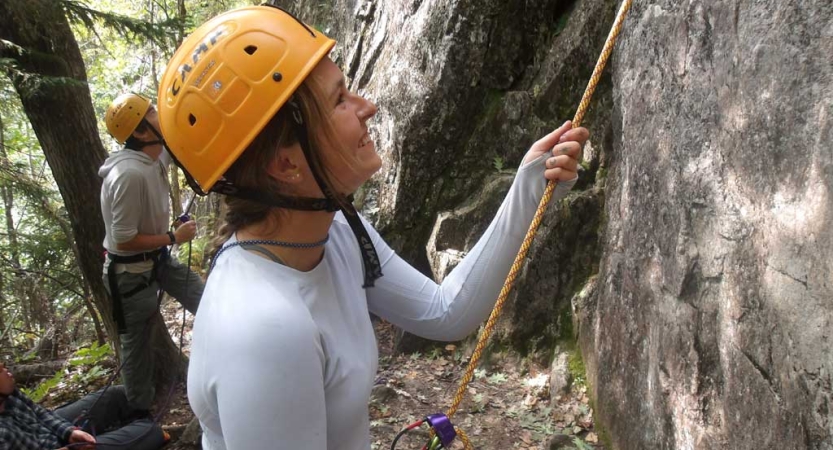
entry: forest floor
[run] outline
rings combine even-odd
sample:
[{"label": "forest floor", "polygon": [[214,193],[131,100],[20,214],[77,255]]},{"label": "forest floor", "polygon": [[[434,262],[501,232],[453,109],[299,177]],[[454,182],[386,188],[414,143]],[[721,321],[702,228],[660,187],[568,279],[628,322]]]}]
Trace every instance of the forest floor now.
[{"label": "forest floor", "polygon": [[[515,356],[492,354],[488,359],[487,369],[478,369],[465,397],[452,421],[468,435],[475,449],[533,449],[538,450],[561,449],[604,449],[594,428],[594,417],[585,386],[575,383],[570,394],[551,402],[549,391],[549,368],[536,366]],[[450,405],[466,366],[468,353],[450,345],[424,353],[393,355],[395,328],[383,321],[375,324],[379,349],[379,370],[370,405],[371,443],[374,450],[388,449],[397,433],[406,426],[431,414],[445,411]],[[196,435],[185,430],[194,417],[188,405],[184,382],[178,382],[173,389],[157,394],[157,404],[169,403],[168,412],[161,419],[162,426],[172,434],[174,440],[165,448],[171,450],[192,450],[200,447],[190,442],[196,441]],[[167,302],[162,311],[174,341],[178,343],[181,325],[181,313],[175,302]],[[397,450],[421,449],[429,437],[423,426],[408,433],[397,443]],[[45,406],[55,406],[72,399],[78,390],[69,383],[56,386],[43,402]],[[193,318],[189,315],[183,335],[186,352],[190,346],[191,326]],[[103,385],[108,377],[101,377],[100,381],[91,383],[85,390],[92,391]],[[463,448],[459,441],[452,448]]]}]

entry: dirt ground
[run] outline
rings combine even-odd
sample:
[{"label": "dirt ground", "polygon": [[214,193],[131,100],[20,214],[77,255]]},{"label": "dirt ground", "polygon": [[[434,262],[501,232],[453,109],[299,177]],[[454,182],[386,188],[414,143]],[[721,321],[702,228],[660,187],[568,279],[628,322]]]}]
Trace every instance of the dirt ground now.
[{"label": "dirt ground", "polygon": [[[467,434],[475,449],[604,449],[594,428],[593,412],[584,386],[574,386],[571,393],[553,404],[549,398],[549,368],[535,366],[512,355],[490,355],[486,369],[477,369],[466,396],[452,421]],[[378,321],[376,328],[380,356],[379,369],[370,405],[371,442],[373,450],[389,449],[396,434],[406,426],[434,413],[447,411],[468,362],[468,353],[451,345],[441,346],[425,354],[393,355],[395,330],[392,325]],[[189,407],[184,382],[178,382],[173,389],[157,394],[158,405],[170,404],[160,421],[173,438],[167,449],[190,450],[200,447],[186,441],[196,441],[196,434],[183,434],[194,416]],[[421,449],[430,437],[424,426],[406,434],[397,444],[396,450]],[[163,307],[163,314],[176,343],[179,339],[181,324],[181,310],[171,301]],[[61,392],[59,387],[45,404],[59,404],[72,397],[72,392]],[[185,354],[190,346],[192,317],[188,314],[183,339]],[[458,439],[453,448],[464,448]]]}]

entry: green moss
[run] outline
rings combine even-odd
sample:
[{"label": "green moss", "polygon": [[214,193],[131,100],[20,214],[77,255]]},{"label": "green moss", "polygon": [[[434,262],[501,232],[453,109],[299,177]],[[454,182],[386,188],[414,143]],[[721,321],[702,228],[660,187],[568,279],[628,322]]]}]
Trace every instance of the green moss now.
[{"label": "green moss", "polygon": [[594,424],[594,428],[596,432],[604,446],[604,448],[614,448],[612,440],[608,431],[596,421]]},{"label": "green moss", "polygon": [[560,330],[557,338],[557,342],[569,348],[575,347],[575,338],[576,338],[573,327],[572,314],[570,307],[563,307],[559,314],[559,318]]},{"label": "green moss", "polygon": [[586,386],[586,370],[581,353],[577,346],[569,351],[568,366],[569,371],[575,383],[581,385]]},{"label": "green moss", "polygon": [[560,331],[555,343],[568,353],[568,369],[573,379],[574,384],[580,386],[586,386],[586,371],[581,353],[576,341],[576,337],[573,325],[572,314],[570,307],[564,307],[559,314]]},{"label": "green moss", "polygon": [[481,123],[488,122],[496,116],[502,105],[505,94],[505,92],[497,89],[489,89],[485,97],[485,105],[482,116]]}]

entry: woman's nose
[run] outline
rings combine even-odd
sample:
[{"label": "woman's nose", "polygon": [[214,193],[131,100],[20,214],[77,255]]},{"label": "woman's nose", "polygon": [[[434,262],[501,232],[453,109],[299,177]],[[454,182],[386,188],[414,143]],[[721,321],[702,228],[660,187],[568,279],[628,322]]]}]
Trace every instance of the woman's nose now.
[{"label": "woman's nose", "polygon": [[373,117],[377,113],[378,109],[376,105],[372,101],[368,100],[361,96],[361,105],[359,111],[359,117],[363,120],[367,120]]}]

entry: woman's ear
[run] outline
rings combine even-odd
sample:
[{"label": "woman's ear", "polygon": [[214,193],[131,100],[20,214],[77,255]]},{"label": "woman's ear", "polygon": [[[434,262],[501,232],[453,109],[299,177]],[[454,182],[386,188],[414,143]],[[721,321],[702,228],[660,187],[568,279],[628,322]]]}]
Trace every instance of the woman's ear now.
[{"label": "woman's ear", "polygon": [[274,159],[273,158],[266,169],[267,173],[278,182],[291,185],[300,183],[303,179],[301,167],[302,167],[303,155],[299,145],[297,143],[287,147],[283,147],[278,150]]}]

